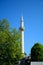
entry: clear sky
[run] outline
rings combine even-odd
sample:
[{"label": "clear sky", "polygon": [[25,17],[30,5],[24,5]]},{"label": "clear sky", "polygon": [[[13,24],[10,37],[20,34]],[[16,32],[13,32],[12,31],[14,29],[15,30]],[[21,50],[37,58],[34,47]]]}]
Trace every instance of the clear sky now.
[{"label": "clear sky", "polygon": [[9,22],[11,27],[14,28],[19,29],[20,25],[20,19],[23,14],[24,19],[25,29],[25,52],[28,54],[30,54],[31,47],[37,42],[39,42],[43,44],[43,0],[0,0],[0,20],[5,19],[3,18],[7,18]]}]

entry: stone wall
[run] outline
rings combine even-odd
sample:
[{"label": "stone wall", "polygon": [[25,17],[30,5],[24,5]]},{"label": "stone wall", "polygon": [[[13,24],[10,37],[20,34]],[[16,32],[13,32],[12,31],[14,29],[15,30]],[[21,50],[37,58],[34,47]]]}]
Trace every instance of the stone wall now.
[{"label": "stone wall", "polygon": [[43,65],[43,62],[31,62],[30,65]]}]

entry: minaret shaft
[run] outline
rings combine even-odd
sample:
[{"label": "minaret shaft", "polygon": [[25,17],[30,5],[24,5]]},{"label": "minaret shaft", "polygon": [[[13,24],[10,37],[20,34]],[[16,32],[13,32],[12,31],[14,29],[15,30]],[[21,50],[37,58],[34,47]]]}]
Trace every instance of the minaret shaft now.
[{"label": "minaret shaft", "polygon": [[21,42],[22,40],[21,44],[22,42],[22,53],[24,53],[24,31],[21,31],[21,35],[22,39]]}]

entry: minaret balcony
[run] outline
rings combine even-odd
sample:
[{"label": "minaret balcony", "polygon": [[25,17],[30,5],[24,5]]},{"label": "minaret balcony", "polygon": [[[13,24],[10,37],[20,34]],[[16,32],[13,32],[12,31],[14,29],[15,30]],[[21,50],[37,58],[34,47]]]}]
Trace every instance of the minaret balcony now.
[{"label": "minaret balcony", "polygon": [[25,31],[23,30],[25,29],[20,27],[20,30],[23,31]]}]

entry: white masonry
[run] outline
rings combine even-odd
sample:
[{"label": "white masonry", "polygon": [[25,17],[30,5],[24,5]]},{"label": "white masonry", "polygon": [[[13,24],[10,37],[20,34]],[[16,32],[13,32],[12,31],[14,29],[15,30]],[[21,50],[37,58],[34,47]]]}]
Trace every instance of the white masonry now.
[{"label": "white masonry", "polygon": [[21,39],[22,49],[22,53],[24,53],[24,22],[23,17],[22,15],[20,22],[20,27],[21,35]]}]

